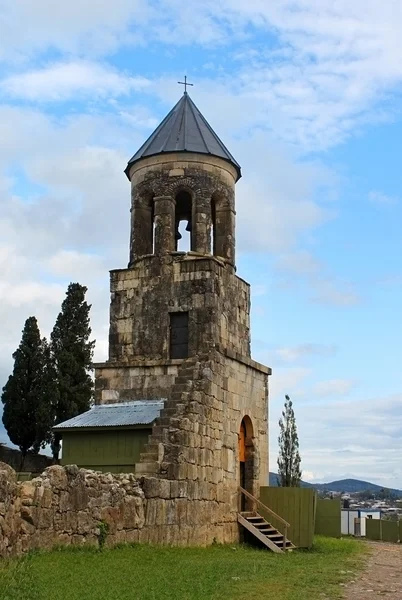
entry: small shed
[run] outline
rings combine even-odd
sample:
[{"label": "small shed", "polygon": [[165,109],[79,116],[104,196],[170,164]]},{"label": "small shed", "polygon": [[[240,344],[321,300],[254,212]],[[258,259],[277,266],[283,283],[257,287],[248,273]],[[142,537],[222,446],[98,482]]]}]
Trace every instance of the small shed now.
[{"label": "small shed", "polygon": [[159,416],[164,404],[164,399],[156,400],[139,400],[115,404],[96,405],[88,411],[55,426],[53,430],[61,436],[62,444],[62,452],[61,465],[76,464],[80,467],[101,471],[118,473],[133,472],[151,432],[153,423]]},{"label": "small shed", "polygon": [[381,510],[359,509],[342,509],[341,514],[341,531],[342,535],[353,535],[359,537],[366,537],[366,519],[381,519]]}]

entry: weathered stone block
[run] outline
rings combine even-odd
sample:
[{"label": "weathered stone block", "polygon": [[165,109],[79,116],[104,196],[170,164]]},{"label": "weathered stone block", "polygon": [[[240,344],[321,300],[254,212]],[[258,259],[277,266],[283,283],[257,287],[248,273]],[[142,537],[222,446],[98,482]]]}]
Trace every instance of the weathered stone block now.
[{"label": "weathered stone block", "polygon": [[20,488],[20,494],[21,504],[24,506],[29,506],[33,504],[35,496],[36,490],[36,485],[31,481],[23,482]]},{"label": "weathered stone block", "polygon": [[143,490],[146,498],[152,498],[156,497],[169,499],[171,495],[170,481],[165,479],[160,479],[153,477],[145,477],[143,483]]},{"label": "weathered stone block", "polygon": [[76,530],[78,534],[87,534],[93,532],[95,528],[95,525],[91,516],[88,512],[84,511],[77,511],[77,523]]},{"label": "weathered stone block", "polygon": [[44,474],[49,481],[51,487],[57,490],[66,490],[68,487],[68,482],[67,473],[65,469],[61,466],[57,465],[52,466],[45,469]]}]

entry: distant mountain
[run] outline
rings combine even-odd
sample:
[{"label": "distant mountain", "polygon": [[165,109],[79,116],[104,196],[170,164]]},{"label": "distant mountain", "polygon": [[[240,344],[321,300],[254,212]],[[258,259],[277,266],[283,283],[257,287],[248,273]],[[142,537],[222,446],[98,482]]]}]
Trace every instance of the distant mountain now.
[{"label": "distant mountain", "polygon": [[[277,486],[277,477],[278,477],[276,473],[270,472],[269,475],[269,485],[275,487]],[[318,487],[307,482],[301,481],[301,486],[299,487],[316,487],[318,490]]]},{"label": "distant mountain", "polygon": [[[340,492],[355,493],[369,490],[370,491],[376,493],[380,492],[383,488],[383,486],[378,485],[365,481],[354,479],[346,479],[321,484],[317,483],[310,483],[302,481],[301,483],[301,487],[312,487],[320,491],[326,490],[336,492]],[[270,486],[277,486],[277,474],[270,472],[269,477]],[[402,497],[402,490],[394,489],[389,490],[398,497]]]}]

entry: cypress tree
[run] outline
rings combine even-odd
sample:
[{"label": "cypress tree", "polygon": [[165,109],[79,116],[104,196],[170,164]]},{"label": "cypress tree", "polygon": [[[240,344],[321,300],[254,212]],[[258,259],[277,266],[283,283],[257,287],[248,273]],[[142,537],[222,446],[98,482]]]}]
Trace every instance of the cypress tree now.
[{"label": "cypress tree", "polygon": [[282,412],[282,416],[279,421],[280,433],[278,440],[279,445],[278,468],[278,486],[285,487],[299,487],[302,474],[300,467],[301,461],[299,451],[299,443],[297,429],[293,407],[290,397],[286,394],[284,408]]},{"label": "cypress tree", "polygon": [[29,317],[25,323],[19,348],[13,354],[14,363],[13,372],[3,389],[1,399],[4,405],[3,416],[3,422],[11,442],[18,446],[22,454],[21,469],[26,455],[30,449],[36,453],[50,440],[50,430],[53,420],[53,395],[55,391],[54,386],[48,378],[52,376],[48,361],[49,355],[46,340],[41,340],[36,317]]},{"label": "cypress tree", "polygon": [[[58,389],[58,399],[55,411],[55,424],[62,422],[86,411],[90,408],[93,395],[93,381],[90,373],[92,369],[92,361],[95,341],[88,341],[91,334],[89,315],[91,306],[85,301],[86,287],[76,283],[70,283],[64,300],[51,335],[51,347],[55,365]],[[60,437],[55,435],[52,442],[53,457],[57,461],[60,449]]]},{"label": "cypress tree", "polygon": [[56,406],[57,408],[59,394],[57,382],[57,376],[54,361],[51,352],[50,345],[44,337],[41,342],[42,348],[42,362],[43,360],[41,383],[41,400],[38,405],[37,412],[37,441],[33,447],[34,451],[39,451],[39,449],[52,442],[52,428],[54,424]]}]

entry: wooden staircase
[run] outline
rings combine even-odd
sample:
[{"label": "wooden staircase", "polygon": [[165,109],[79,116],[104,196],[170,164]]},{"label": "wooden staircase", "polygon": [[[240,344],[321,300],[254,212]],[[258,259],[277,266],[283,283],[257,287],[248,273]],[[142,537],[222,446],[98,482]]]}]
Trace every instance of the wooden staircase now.
[{"label": "wooden staircase", "polygon": [[287,537],[287,529],[291,525],[245,490],[239,487],[240,497],[243,494],[255,504],[260,505],[263,511],[271,515],[283,525],[284,533],[282,533],[272,525],[262,516],[255,511],[242,511],[238,513],[238,522],[269,549],[276,553],[283,553],[295,549],[294,545]]}]

